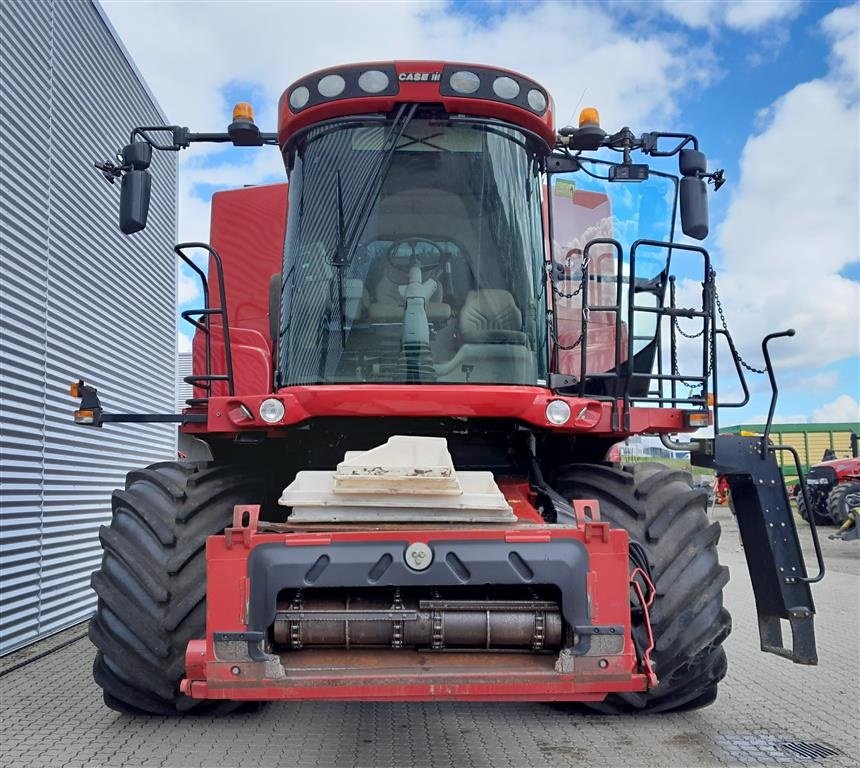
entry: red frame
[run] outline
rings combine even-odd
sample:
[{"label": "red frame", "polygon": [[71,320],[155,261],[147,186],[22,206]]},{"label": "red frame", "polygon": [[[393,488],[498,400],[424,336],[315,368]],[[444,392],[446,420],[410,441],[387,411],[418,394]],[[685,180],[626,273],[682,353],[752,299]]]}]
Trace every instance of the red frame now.
[{"label": "red frame", "polygon": [[[274,394],[239,395],[232,397],[212,397],[208,402],[206,423],[183,425],[183,432],[229,435],[248,430],[267,430],[270,437],[285,437],[286,428],[317,417],[361,418],[366,417],[414,417],[511,418],[548,430],[622,439],[632,434],[649,433],[665,434],[691,431],[684,421],[685,411],[680,409],[633,407],[629,408],[629,427],[625,427],[624,403],[620,399],[614,402],[618,422],[613,426],[613,401],[555,395],[550,389],[532,386],[451,384],[397,385],[358,384],[354,385],[313,385],[282,388]],[[284,404],[286,414],[277,424],[266,424],[259,416],[260,403],[274,396]],[[554,400],[566,401],[572,411],[568,423],[560,426],[550,423],[546,416],[547,405]]]},{"label": "red frame", "polygon": [[[250,508],[237,508],[235,527],[207,540],[207,594],[219,597],[207,601],[207,637],[190,641],[186,655],[186,675],[180,689],[192,698],[247,700],[449,700],[598,701],[613,692],[643,692],[657,684],[647,655],[640,669],[631,635],[630,584],[627,532],[600,521],[596,502],[576,502],[577,526],[546,525],[534,507],[534,498],[526,482],[510,478],[500,480],[500,487],[518,517],[518,522],[507,526],[464,528],[450,526],[389,530],[366,528],[309,532],[262,533],[256,530],[256,514],[242,527],[242,513]],[[279,657],[287,663],[287,675],[275,678],[262,662],[218,660],[214,651],[214,632],[244,632],[249,594],[248,559],[255,546],[276,543],[284,546],[333,545],[349,541],[386,540],[431,542],[436,539],[476,539],[549,541],[554,538],[578,539],[587,550],[589,560],[588,587],[592,623],[624,626],[622,653],[576,658],[575,671],[557,671],[554,656],[529,654],[458,653],[340,650],[287,651]],[[311,658],[310,667],[292,660]],[[590,520],[585,517],[585,505],[591,510]]]}]

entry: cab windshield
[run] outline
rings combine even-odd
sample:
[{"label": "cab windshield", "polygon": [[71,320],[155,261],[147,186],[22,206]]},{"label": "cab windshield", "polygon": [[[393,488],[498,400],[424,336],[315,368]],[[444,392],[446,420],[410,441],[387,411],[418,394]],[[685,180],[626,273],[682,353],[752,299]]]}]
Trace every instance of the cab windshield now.
[{"label": "cab windshield", "polygon": [[375,382],[536,384],[546,379],[546,293],[538,149],[527,136],[508,124],[417,117],[405,121],[357,119],[311,128],[290,151],[289,215],[284,260],[278,360],[280,385]]}]

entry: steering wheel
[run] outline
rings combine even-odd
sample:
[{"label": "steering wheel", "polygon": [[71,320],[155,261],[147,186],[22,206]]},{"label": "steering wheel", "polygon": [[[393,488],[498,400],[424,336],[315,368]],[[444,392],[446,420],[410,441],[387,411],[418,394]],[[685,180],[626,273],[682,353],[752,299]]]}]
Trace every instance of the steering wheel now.
[{"label": "steering wheel", "polygon": [[[392,243],[388,250],[386,257],[390,264],[400,269],[408,269],[415,264],[423,269],[440,266],[446,257],[443,249],[435,242],[425,237],[410,237],[398,240]],[[416,247],[420,244],[428,244],[439,257],[435,259],[430,259],[426,256],[419,255]],[[409,246],[409,254],[407,259],[397,254],[398,250],[404,244]]]}]

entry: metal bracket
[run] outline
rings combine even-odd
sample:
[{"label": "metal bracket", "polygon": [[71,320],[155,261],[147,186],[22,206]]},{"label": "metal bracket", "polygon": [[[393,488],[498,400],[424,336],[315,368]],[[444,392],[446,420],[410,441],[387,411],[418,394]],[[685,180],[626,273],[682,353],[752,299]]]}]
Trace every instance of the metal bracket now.
[{"label": "metal bracket", "polygon": [[225,529],[225,543],[228,549],[232,549],[235,535],[240,535],[243,546],[250,549],[251,538],[257,531],[260,513],[260,505],[235,505],[233,512],[233,525]]}]

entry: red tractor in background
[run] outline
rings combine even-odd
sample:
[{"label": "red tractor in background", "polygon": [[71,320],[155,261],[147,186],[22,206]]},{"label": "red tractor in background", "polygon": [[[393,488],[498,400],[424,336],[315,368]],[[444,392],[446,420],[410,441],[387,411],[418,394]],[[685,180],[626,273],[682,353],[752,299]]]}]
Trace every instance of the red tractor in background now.
[{"label": "red tractor in background", "polygon": [[810,509],[815,523],[822,525],[833,525],[840,526],[846,521],[854,503],[848,500],[860,493],[860,458],[858,458],[858,439],[856,434],[851,433],[851,457],[837,458],[833,451],[827,451],[820,463],[811,466],[806,478],[808,489],[808,504],[802,495],[797,495],[798,513],[806,520],[810,520]]},{"label": "red tractor in background", "polygon": [[[717,341],[722,336],[746,391],[730,335],[715,326],[715,278],[706,249],[675,240],[676,210],[684,233],[701,241],[708,232],[706,181],[721,185],[692,134],[604,132],[595,109],[584,109],[578,126],[556,130],[550,94],[527,76],[496,68],[453,63],[404,61],[336,67],[308,75],[290,86],[280,100],[278,134],[260,133],[246,104],[238,105],[227,133],[199,134],[179,126],[135,127],[119,163],[98,166],[111,181],[121,178],[120,228],[129,235],[145,227],[153,150],[178,151],[205,141],[278,147],[286,164],[288,184],[220,192],[213,198],[211,242],[178,245],[175,252],[201,276],[205,306],[182,315],[195,326],[193,396],[181,414],[105,413],[95,387],[82,381],[72,386],[80,424],[170,421],[208,446],[210,461],[160,463],[129,474],[125,488],[113,493],[113,521],[100,532],[105,557],[92,582],[99,599],[89,635],[98,649],[93,672],[109,707],[167,715],[277,699],[565,701],[603,712],[671,711],[710,704],[727,667],[722,644],[732,627],[721,594],[729,575],[717,558],[718,524],[707,520],[705,491],[692,489],[688,473],[653,463],[622,467],[605,460],[612,446],[632,435],[650,434],[728,479],[755,592],[762,649],[808,665],[816,663],[811,585],[824,574],[820,555],[818,575],[808,575],[774,452],[788,449],[761,438],[726,435],[679,444],[670,436],[717,424],[721,404],[717,392]],[[702,300],[692,307],[676,305],[675,277],[700,283]],[[676,332],[683,321],[698,347],[691,367],[681,366]],[[643,162],[678,157],[678,176]],[[191,247],[207,249],[207,271],[190,259]],[[767,336],[762,347],[777,400],[767,344],[791,331]],[[786,619],[794,641],[786,647],[779,627]]]}]

